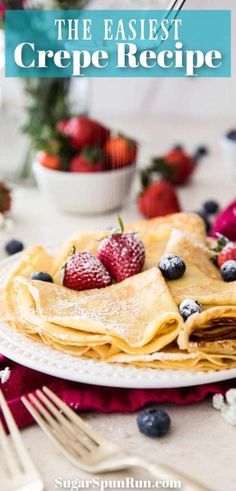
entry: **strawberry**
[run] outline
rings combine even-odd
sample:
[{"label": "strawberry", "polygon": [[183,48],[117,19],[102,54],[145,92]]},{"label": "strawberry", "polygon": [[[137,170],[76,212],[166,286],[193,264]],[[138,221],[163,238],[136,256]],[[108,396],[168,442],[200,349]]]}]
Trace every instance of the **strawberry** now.
[{"label": "strawberry", "polygon": [[57,130],[69,139],[71,143],[75,148],[80,149],[86,146],[102,146],[105,142],[109,136],[110,132],[108,129],[99,123],[85,116],[78,116],[72,118],[68,120],[64,120],[60,121],[57,125]]},{"label": "strawberry", "polygon": [[152,218],[160,216],[164,216],[170,214],[175,213],[180,211],[180,207],[177,194],[175,189],[171,183],[164,181],[156,182],[149,185],[140,195],[138,199],[138,207],[141,214],[148,218]]},{"label": "strawberry", "polygon": [[166,164],[169,168],[171,173],[170,176],[170,181],[174,184],[179,185],[184,184],[187,182],[194,171],[196,166],[196,161],[191,157],[187,155],[181,147],[177,147],[168,153],[164,156],[164,160]]},{"label": "strawberry", "polygon": [[69,120],[60,120],[57,124],[57,131],[62,134],[64,134],[64,132]]},{"label": "strawberry", "polygon": [[103,239],[100,244],[98,250],[98,256],[113,278],[118,282],[136,274],[140,273],[144,265],[145,259],[145,251],[143,243],[137,234],[133,233],[125,233],[123,223],[120,217],[119,218],[120,229],[116,230],[109,236]]},{"label": "strawberry", "polygon": [[109,273],[101,262],[96,256],[89,252],[80,252],[76,253],[74,251],[72,255],[63,268],[64,270],[63,285],[68,288],[79,291],[92,289],[99,288],[103,288],[111,285],[112,281],[111,277]]},{"label": "strawberry", "polygon": [[9,211],[11,207],[11,196],[9,188],[2,182],[0,182],[0,213],[4,214],[5,213]]},{"label": "strawberry", "polygon": [[146,173],[151,175],[154,173],[159,172],[164,180],[170,181],[173,185],[182,185],[187,183],[195,170],[198,162],[207,154],[207,149],[204,147],[199,147],[195,153],[193,157],[189,156],[183,149],[181,146],[177,146],[161,158],[153,158],[150,166],[146,169]]},{"label": "strawberry", "polygon": [[61,160],[59,156],[57,155],[50,154],[46,152],[43,151],[39,153],[37,157],[38,159],[38,161],[42,166],[52,170],[60,170],[60,164]]},{"label": "strawberry", "polygon": [[136,160],[138,147],[136,141],[129,139],[122,135],[118,135],[107,140],[105,147],[105,151],[107,156],[110,163],[111,168],[114,169],[125,167],[134,164]]},{"label": "strawberry", "polygon": [[226,262],[230,260],[232,260],[236,261],[236,243],[234,242],[229,242],[222,250],[219,254],[218,257],[218,264],[220,267]]},{"label": "strawberry", "polygon": [[103,155],[100,149],[95,147],[91,148],[85,147],[82,151],[73,158],[70,164],[70,172],[79,172],[86,173],[97,172],[105,170],[105,167]]}]

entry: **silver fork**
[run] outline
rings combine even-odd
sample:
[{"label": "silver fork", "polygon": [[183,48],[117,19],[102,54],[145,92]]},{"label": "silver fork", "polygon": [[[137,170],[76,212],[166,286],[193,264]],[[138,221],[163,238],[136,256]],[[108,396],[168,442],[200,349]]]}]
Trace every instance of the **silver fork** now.
[{"label": "silver fork", "polygon": [[[10,436],[6,435],[2,422],[0,421],[0,445],[2,450],[1,457],[0,475],[1,491],[43,491],[43,483],[22,441],[20,433],[1,390],[0,391],[0,406],[7,426],[10,434]],[[5,461],[5,466],[2,466],[3,461]]]},{"label": "silver fork", "polygon": [[31,393],[26,397],[22,397],[22,401],[31,414],[42,429],[56,445],[67,458],[76,466],[82,470],[89,473],[103,473],[136,467],[140,467],[145,469],[151,474],[159,479],[168,480],[178,480],[183,482],[185,491],[207,491],[202,486],[183,475],[161,464],[152,464],[139,457],[126,454],[119,446],[105,439],[88,426],[81,418],[47,387],[43,387],[42,390],[37,390],[35,394]]}]

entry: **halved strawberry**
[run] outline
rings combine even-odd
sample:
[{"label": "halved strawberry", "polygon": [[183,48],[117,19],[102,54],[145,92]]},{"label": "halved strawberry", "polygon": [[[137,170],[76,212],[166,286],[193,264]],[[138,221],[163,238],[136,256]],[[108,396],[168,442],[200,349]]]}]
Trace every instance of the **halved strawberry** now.
[{"label": "halved strawberry", "polygon": [[138,235],[134,233],[125,233],[123,223],[120,217],[119,219],[120,228],[116,230],[109,236],[101,241],[98,250],[98,256],[101,261],[115,280],[119,282],[129,277],[139,273],[143,268],[145,260],[145,251],[143,243]]},{"label": "halved strawberry", "polygon": [[74,252],[65,265],[64,270],[63,285],[68,288],[75,290],[80,291],[98,288],[103,288],[108,286],[112,284],[112,279],[109,273],[104,266],[100,260],[94,255],[90,252]]}]

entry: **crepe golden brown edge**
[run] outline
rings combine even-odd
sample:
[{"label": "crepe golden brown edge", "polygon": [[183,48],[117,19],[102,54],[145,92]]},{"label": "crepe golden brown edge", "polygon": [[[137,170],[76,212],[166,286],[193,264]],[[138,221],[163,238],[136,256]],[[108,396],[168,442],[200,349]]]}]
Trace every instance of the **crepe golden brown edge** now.
[{"label": "crepe golden brown edge", "polygon": [[[104,232],[75,234],[63,244],[55,256],[49,255],[44,248],[39,246],[31,248],[24,252],[11,273],[1,294],[0,305],[0,314],[4,321],[14,328],[37,341],[41,341],[57,349],[75,356],[84,356],[114,363],[124,363],[132,365],[162,369],[217,370],[236,366],[236,284],[223,282],[217,269],[210,260],[212,253],[208,246],[204,225],[201,219],[195,214],[179,213],[162,218],[135,222],[127,226],[125,230],[139,233],[145,245],[146,258],[144,271],[120,283],[104,289],[77,292],[64,288],[61,284],[62,280],[61,269],[75,247],[77,251],[86,250],[96,253],[100,237],[104,237]],[[165,282],[157,267],[160,257],[168,253],[178,254],[185,260],[187,267],[185,275],[179,280]],[[203,308],[203,313],[193,315],[184,323],[177,307],[184,298],[192,298],[200,302]],[[53,276],[54,284],[29,280],[32,271],[46,271]]]}]

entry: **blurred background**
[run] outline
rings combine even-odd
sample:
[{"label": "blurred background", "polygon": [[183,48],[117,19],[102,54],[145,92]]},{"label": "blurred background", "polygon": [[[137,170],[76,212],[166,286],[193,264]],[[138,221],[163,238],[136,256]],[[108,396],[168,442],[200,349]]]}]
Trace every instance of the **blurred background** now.
[{"label": "blurred background", "polygon": [[[160,157],[173,147],[182,145],[189,154],[193,155],[199,145],[207,148],[208,154],[199,165],[190,184],[177,190],[183,210],[197,210],[205,199],[216,199],[222,207],[235,198],[236,166],[236,136],[228,140],[225,135],[236,128],[236,72],[235,68],[236,36],[235,30],[236,20],[236,4],[234,0],[225,0],[223,3],[219,0],[186,0],[185,9],[229,9],[232,13],[232,77],[228,79],[207,78],[175,79],[133,79],[110,78],[78,79],[71,80],[67,89],[68,102],[71,114],[85,113],[112,129],[122,132],[139,143],[138,166],[143,168],[149,164],[152,157]],[[0,31],[0,178],[20,184],[16,191],[21,197],[26,188],[22,188],[22,183],[29,185],[28,175],[32,162],[32,135],[23,133],[22,128],[26,122],[32,127],[26,107],[31,105],[32,83],[27,92],[24,80],[4,78],[4,30]],[[119,4],[114,0],[90,0],[86,6],[91,9],[116,8],[150,9],[167,9],[169,0],[120,0]],[[124,212],[129,219],[138,216],[135,201],[140,185],[136,179],[131,202]],[[33,119],[37,122],[37,111],[41,112],[42,106],[38,100],[38,106],[34,107]],[[36,202],[36,195],[28,190],[28,199]],[[47,110],[49,117],[53,110],[49,99]],[[78,2],[70,1],[70,8],[77,8]],[[69,2],[56,2],[63,8]],[[19,200],[19,206],[23,207],[23,202]],[[34,131],[40,132],[36,125]],[[48,8],[49,2],[44,3]]]},{"label": "blurred background", "polygon": [[[84,102],[77,101],[77,107],[83,111],[86,108],[91,116],[103,120],[116,127],[129,127],[128,121],[132,121],[131,133],[139,136],[156,151],[162,151],[163,138],[155,134],[155,142],[148,134],[153,125],[158,125],[162,123],[174,122],[176,126],[182,121],[190,121],[192,125],[199,121],[204,124],[214,124],[219,123],[219,132],[235,124],[236,76],[235,64],[236,58],[232,55],[232,79],[182,79],[102,79],[104,78],[86,80],[82,89]],[[7,174],[18,171],[26,143],[20,131],[20,123],[24,115],[24,108],[27,102],[24,94],[22,81],[18,79],[5,79],[1,72],[0,86],[2,84],[2,92],[4,111],[0,116],[0,167],[1,173]],[[222,6],[221,0],[187,0],[185,8],[196,9],[219,9],[223,8],[232,10],[232,27],[236,26],[236,4],[234,0],[225,0]],[[166,8],[169,2],[168,0],[121,0],[118,8]],[[89,3],[89,8],[117,8],[117,1],[101,0],[94,0]],[[176,128],[176,132],[166,136],[172,144],[175,138],[185,139],[183,133]],[[233,27],[232,49],[236,48],[236,33]],[[14,142],[14,146],[9,145],[9,134]],[[144,119],[147,124],[146,131],[144,127]],[[75,94],[78,84],[75,83]],[[140,124],[144,130],[138,129]],[[74,97],[76,103],[76,93]],[[151,126],[149,131],[149,121]]]}]

